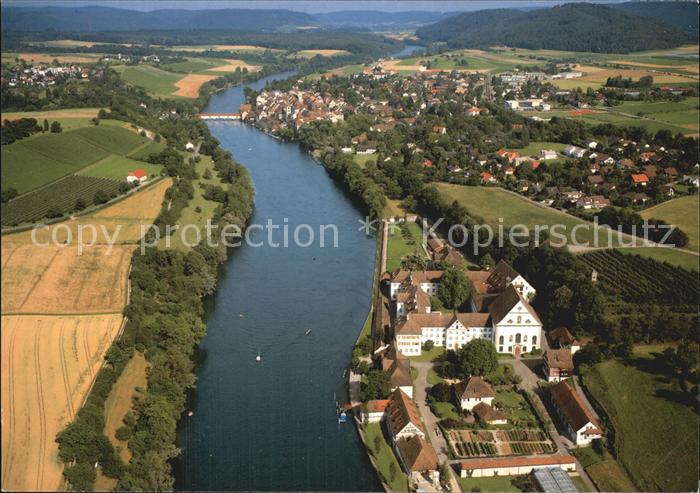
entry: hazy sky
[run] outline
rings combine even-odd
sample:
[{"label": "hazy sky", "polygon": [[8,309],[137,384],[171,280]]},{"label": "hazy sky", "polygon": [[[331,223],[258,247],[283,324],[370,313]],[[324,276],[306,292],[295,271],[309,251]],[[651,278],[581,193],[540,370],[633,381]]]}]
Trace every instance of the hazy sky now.
[{"label": "hazy sky", "polygon": [[[393,11],[421,10],[438,11],[458,11],[537,6],[551,6],[568,2],[565,0],[461,0],[429,1],[423,0],[369,1],[321,0],[250,0],[246,1],[230,0],[202,0],[198,1],[156,0],[151,1],[115,0],[0,0],[4,6],[80,6],[97,5],[145,11],[160,9],[205,9],[228,8],[281,8],[312,13],[328,12],[343,10],[370,10]],[[620,0],[600,0],[600,3],[613,3]]]}]

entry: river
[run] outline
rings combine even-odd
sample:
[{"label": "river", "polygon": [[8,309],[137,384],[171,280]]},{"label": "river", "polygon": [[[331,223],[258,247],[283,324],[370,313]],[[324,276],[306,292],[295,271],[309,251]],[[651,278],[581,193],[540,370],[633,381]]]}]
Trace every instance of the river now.
[{"label": "river", "polygon": [[[343,374],[354,342],[367,314],[371,294],[375,239],[358,230],[362,214],[327,174],[298,144],[280,142],[247,125],[236,122],[208,122],[212,134],[250,171],[256,188],[255,211],[250,224],[266,224],[269,219],[282,226],[287,217],[290,234],[301,222],[312,226],[318,238],[319,225],[335,224],[338,229],[338,248],[329,247],[332,234],[326,233],[326,248],[320,248],[318,240],[310,247],[254,247],[247,245],[233,250],[223,269],[216,294],[207,303],[207,334],[201,344],[197,388],[187,403],[194,415],[184,417],[179,426],[178,445],[183,451],[174,465],[177,490],[317,490],[374,491],[382,489],[352,422],[340,424],[336,420],[334,395],[346,396]],[[243,86],[214,93],[205,112],[235,112],[243,101]],[[279,74],[248,85],[259,90],[270,80],[285,78],[291,74]],[[267,239],[267,232],[254,231],[250,238],[255,242]],[[272,239],[282,240],[281,232]]]}]

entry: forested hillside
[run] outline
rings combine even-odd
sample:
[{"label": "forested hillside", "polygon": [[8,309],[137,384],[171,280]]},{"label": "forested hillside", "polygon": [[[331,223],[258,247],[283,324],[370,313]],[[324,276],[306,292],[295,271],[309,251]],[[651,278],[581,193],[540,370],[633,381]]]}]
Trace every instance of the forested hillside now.
[{"label": "forested hillside", "polygon": [[532,49],[551,49],[592,52],[622,53],[655,49],[663,49],[694,42],[695,37],[673,26],[603,5],[577,3],[526,12],[507,9],[500,9],[465,13],[418,29],[416,34],[424,42],[445,42],[450,48],[483,47],[501,45]]},{"label": "forested hillside", "polygon": [[697,38],[698,30],[698,3],[690,1],[651,1],[649,2],[627,2],[619,4],[611,4],[608,6],[618,9],[640,16],[653,18],[659,21],[679,28],[689,33]]},{"label": "forested hillside", "polygon": [[42,31],[46,30],[63,31],[132,31],[143,30],[194,29],[263,30],[276,31],[291,27],[309,26],[316,25],[317,21],[310,15],[289,10],[224,9],[218,10],[156,10],[148,12],[93,6],[85,7],[2,7],[2,31]]}]

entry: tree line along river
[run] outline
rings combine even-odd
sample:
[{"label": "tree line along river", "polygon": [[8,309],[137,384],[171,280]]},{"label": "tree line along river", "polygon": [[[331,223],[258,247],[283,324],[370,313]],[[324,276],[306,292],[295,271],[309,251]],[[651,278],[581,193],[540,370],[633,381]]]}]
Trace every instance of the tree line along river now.
[{"label": "tree line along river", "polygon": [[[268,245],[266,231],[250,230],[251,242],[263,242],[261,247],[246,245],[235,249],[223,267],[217,291],[208,302],[207,335],[201,344],[197,387],[187,403],[193,414],[182,418],[177,443],[183,451],[174,464],[178,490],[312,490],[376,491],[382,489],[352,422],[338,424],[334,396],[346,396],[343,376],[354,342],[368,312],[376,240],[358,229],[363,215],[316,161],[296,143],[283,143],[250,126],[235,122],[208,122],[211,132],[250,172],[256,188],[255,211],[250,224],[288,224],[291,245],[287,248]],[[205,112],[235,112],[244,100],[243,85],[213,94]],[[294,246],[292,231],[303,222],[316,232],[316,241],[309,247]],[[318,241],[319,226],[332,224],[338,228],[338,248],[332,248],[331,234],[327,234],[325,248]],[[262,89],[268,81],[286,78],[292,74],[283,72],[248,85],[255,89]]]}]

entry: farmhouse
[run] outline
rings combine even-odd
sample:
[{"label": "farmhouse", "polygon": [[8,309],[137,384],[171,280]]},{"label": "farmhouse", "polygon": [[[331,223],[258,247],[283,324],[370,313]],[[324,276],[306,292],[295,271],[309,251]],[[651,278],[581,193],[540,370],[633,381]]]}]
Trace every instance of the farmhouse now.
[{"label": "farmhouse", "polygon": [[550,389],[550,395],[553,406],[564,424],[566,432],[571,440],[577,445],[589,445],[594,439],[602,438],[602,432],[596,419],[588,408],[581,397],[575,389],[566,382],[561,382]]},{"label": "farmhouse", "polygon": [[473,477],[485,477],[519,475],[526,475],[536,470],[547,468],[558,468],[564,471],[576,473],[576,462],[574,457],[569,455],[553,455],[549,456],[529,457],[510,457],[487,459],[478,459],[460,462],[460,475],[462,478]]},{"label": "farmhouse", "polygon": [[580,348],[580,343],[570,332],[566,327],[560,327],[549,332],[550,344],[555,348],[563,349],[567,348],[571,350],[572,355],[576,353]]},{"label": "farmhouse", "polygon": [[436,484],[439,480],[439,463],[437,455],[433,447],[423,438],[419,436],[406,437],[396,441],[396,449],[399,460],[404,470],[414,482],[419,482],[423,476]]},{"label": "farmhouse", "polygon": [[145,171],[141,169],[136,169],[127,175],[126,179],[128,183],[142,183],[146,181],[148,177]]},{"label": "farmhouse", "polygon": [[549,349],[545,351],[543,359],[543,366],[544,374],[548,382],[558,382],[573,375],[574,366],[571,349]]},{"label": "farmhouse", "polygon": [[394,441],[415,436],[425,438],[425,432],[418,411],[413,402],[402,390],[398,389],[391,394],[387,408],[388,428]]},{"label": "farmhouse", "polygon": [[454,386],[455,394],[462,410],[467,410],[472,411],[477,404],[484,403],[491,406],[496,394],[490,384],[481,377],[471,377],[460,382]]},{"label": "farmhouse", "polygon": [[394,345],[392,345],[385,356],[382,361],[382,369],[390,374],[390,383],[392,392],[399,388],[410,397],[413,398],[413,382],[411,374],[410,360],[405,356],[397,352]]}]

